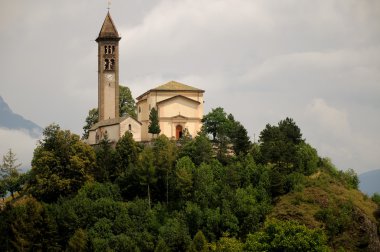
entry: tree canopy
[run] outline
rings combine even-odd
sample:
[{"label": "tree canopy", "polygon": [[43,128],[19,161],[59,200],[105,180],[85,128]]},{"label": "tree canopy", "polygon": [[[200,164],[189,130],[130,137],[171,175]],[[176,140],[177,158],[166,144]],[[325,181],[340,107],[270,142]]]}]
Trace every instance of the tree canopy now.
[{"label": "tree canopy", "polygon": [[[293,120],[288,118],[273,126],[269,125],[262,131],[259,144],[251,144],[245,128],[221,108],[212,112],[223,116],[207,115],[221,119],[224,129],[217,129],[214,140],[207,137],[213,133],[205,128],[195,138],[186,137],[180,141],[169,140],[165,135],[160,135],[148,143],[137,143],[128,131],[113,147],[105,137],[97,146],[91,147],[83,143],[78,136],[53,124],[47,127],[35,150],[30,174],[24,177],[25,186],[20,187],[20,195],[0,206],[0,251],[216,251],[321,251],[345,249],[352,251],[376,248],[376,226],[379,222],[378,205],[380,201],[377,194],[371,199],[357,193],[358,178],[354,170],[338,171],[328,159],[319,157],[317,151],[303,139],[300,130]],[[8,153],[2,167],[14,168],[18,165],[15,156]],[[0,193],[4,194],[4,185],[0,182]],[[228,150],[220,154],[224,147]]]},{"label": "tree canopy", "polygon": [[202,132],[205,134],[211,134],[213,143],[217,146],[217,154],[218,158],[222,161],[226,160],[226,156],[228,156],[228,149],[232,149],[235,154],[238,155],[243,154],[241,155],[247,154],[251,146],[251,143],[247,131],[242,124],[238,121],[236,121],[232,114],[227,115],[223,108],[219,107],[214,109],[202,118],[202,123],[203,121]]},{"label": "tree canopy", "polygon": [[137,119],[136,108],[136,106],[135,101],[129,88],[125,86],[119,86],[119,112],[121,117],[124,116],[128,115],[132,117],[133,118]]},{"label": "tree canopy", "polygon": [[43,134],[44,138],[39,143],[34,152],[34,156],[32,161],[31,178],[28,184],[30,193],[38,199],[47,202],[54,202],[61,196],[68,196],[78,191],[85,182],[93,179],[93,173],[96,167],[96,158],[94,150],[88,145],[82,142],[79,137],[67,130],[61,130],[58,125],[53,124],[44,129]]}]

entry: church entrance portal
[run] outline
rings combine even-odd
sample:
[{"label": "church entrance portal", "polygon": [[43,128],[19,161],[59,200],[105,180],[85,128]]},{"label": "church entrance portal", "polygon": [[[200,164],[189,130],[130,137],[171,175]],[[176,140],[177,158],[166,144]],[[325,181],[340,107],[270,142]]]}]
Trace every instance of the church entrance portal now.
[{"label": "church entrance portal", "polygon": [[182,136],[182,131],[183,129],[181,125],[177,125],[176,128],[176,138],[177,140],[181,138]]}]

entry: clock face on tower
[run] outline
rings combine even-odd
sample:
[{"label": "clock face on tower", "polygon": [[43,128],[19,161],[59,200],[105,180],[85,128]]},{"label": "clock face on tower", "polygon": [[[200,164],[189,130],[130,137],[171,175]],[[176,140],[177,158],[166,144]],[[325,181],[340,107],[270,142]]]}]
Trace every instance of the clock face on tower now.
[{"label": "clock face on tower", "polygon": [[106,80],[110,81],[114,81],[114,74],[105,74],[105,76]]}]

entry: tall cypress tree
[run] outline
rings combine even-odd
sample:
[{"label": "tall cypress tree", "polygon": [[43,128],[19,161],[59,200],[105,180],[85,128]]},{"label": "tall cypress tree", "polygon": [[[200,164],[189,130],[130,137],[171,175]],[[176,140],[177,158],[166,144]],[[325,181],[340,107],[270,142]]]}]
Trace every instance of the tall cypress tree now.
[{"label": "tall cypress tree", "polygon": [[150,124],[149,122],[148,132],[154,135],[154,134],[158,134],[157,135],[161,132],[159,124],[158,115],[158,111],[154,108],[152,108],[150,112],[149,118]]}]

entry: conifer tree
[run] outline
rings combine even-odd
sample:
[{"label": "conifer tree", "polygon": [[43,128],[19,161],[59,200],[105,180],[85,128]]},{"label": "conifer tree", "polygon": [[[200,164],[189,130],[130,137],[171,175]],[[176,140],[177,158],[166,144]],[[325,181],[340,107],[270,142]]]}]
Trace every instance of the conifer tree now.
[{"label": "conifer tree", "polygon": [[0,174],[2,179],[3,189],[10,192],[12,197],[13,199],[14,197],[14,192],[18,191],[20,190],[20,186],[19,182],[20,174],[18,170],[18,168],[22,165],[20,164],[16,164],[17,162],[16,154],[10,149],[9,150],[3,157],[3,161],[1,165],[0,163],[0,169],[1,173]]},{"label": "conifer tree", "polygon": [[150,124],[149,122],[148,132],[152,134],[154,136],[156,133],[157,135],[161,132],[159,124],[158,115],[158,111],[154,108],[152,108],[150,113],[149,118]]}]

